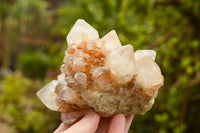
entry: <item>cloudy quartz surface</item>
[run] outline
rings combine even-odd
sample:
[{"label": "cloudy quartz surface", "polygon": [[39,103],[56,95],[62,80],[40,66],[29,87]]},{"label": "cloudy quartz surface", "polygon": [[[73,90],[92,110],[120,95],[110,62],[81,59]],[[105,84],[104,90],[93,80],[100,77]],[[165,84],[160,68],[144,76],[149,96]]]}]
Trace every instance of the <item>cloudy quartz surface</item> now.
[{"label": "cloudy quartz surface", "polygon": [[97,31],[85,21],[81,19],[78,19],[67,36],[68,49],[65,52],[64,63],[61,67],[61,74],[58,76],[57,81],[53,81],[37,92],[38,96],[47,107],[52,110],[61,112],[61,117],[62,121],[69,125],[85,114],[88,109],[92,109],[99,113],[103,117],[108,117],[117,113],[122,113],[126,115],[135,114],[143,114],[151,108],[158,93],[158,89],[163,85],[164,80],[159,67],[155,62],[156,52],[153,50],[137,50],[134,54],[134,50],[131,44],[122,46],[116,32],[113,30],[100,39]]}]

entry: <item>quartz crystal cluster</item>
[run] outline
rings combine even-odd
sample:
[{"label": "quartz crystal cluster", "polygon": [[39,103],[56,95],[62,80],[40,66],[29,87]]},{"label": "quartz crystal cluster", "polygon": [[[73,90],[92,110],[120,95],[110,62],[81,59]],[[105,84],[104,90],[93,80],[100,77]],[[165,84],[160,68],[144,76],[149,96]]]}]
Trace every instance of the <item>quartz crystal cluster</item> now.
[{"label": "quartz crystal cluster", "polygon": [[158,89],[163,85],[164,80],[159,67],[155,62],[156,51],[152,50],[137,50],[135,53],[131,44],[122,46],[118,37],[114,30],[111,31],[103,37],[99,39],[99,34],[95,29],[82,19],[78,19],[72,28],[67,37],[68,48],[65,52],[64,63],[61,67],[61,74],[54,80],[37,92],[37,95],[48,108],[55,111],[61,111],[61,120],[67,124],[71,124],[84,115],[87,111],[91,109],[97,112],[103,117],[108,117],[114,114],[121,113],[126,115],[135,114],[143,114],[151,108],[158,93]]}]

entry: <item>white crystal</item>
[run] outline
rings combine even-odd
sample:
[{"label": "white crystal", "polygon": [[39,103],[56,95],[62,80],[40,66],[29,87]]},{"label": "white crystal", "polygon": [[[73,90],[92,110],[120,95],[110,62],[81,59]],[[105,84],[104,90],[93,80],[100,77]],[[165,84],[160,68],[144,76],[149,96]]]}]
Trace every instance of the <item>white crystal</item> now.
[{"label": "white crystal", "polygon": [[120,41],[115,30],[113,30],[111,31],[104,36],[101,40],[102,40],[104,44],[103,45],[103,49],[105,52],[109,52],[113,50],[122,46]]},{"label": "white crystal", "polygon": [[65,80],[65,75],[66,74],[62,73],[58,75],[57,78],[59,82],[61,82]]},{"label": "white crystal", "polygon": [[89,41],[99,39],[99,35],[97,31],[98,30],[96,30],[90,25],[82,19],[77,20],[76,22],[67,36],[67,39],[68,47],[71,47],[72,44],[78,45],[79,44],[83,41]]},{"label": "white crystal", "polygon": [[87,75],[86,74],[81,72],[77,72],[74,76],[74,80],[75,79],[81,84],[83,88],[86,88],[87,86]]},{"label": "white crystal", "polygon": [[75,84],[76,82],[76,81],[73,76],[68,76],[65,78],[65,82],[66,81],[68,85],[71,84]]},{"label": "white crystal", "polygon": [[66,70],[68,66],[71,66],[72,67],[74,63],[74,54],[66,54],[63,61],[64,62],[67,64]]},{"label": "white crystal", "polygon": [[157,53],[153,50],[137,50],[135,53],[135,58],[136,60],[145,56],[149,56],[154,60],[155,60],[156,54]]},{"label": "white crystal", "polygon": [[85,58],[76,56],[75,55],[74,60],[73,62],[75,66],[85,66],[85,64],[86,64],[84,59]]},{"label": "white crystal", "polygon": [[58,106],[56,104],[56,98],[57,96],[54,91],[55,91],[55,88],[57,84],[57,82],[58,81],[54,80],[52,81],[46,85],[41,89],[37,92],[37,95],[44,104],[50,109],[54,111],[57,111],[58,110]]},{"label": "white crystal", "polygon": [[65,64],[62,64],[60,68],[60,71],[64,73],[65,71]]},{"label": "white crystal", "polygon": [[122,47],[121,47],[114,50],[109,53],[108,54],[105,61],[105,66],[110,69],[112,73],[116,79],[119,83],[125,83],[131,80],[133,77],[136,71],[136,66],[134,54],[133,47],[131,45],[127,45]]},{"label": "white crystal", "polygon": [[74,100],[77,96],[76,92],[72,89],[67,86],[65,86],[62,90],[62,96],[63,100],[70,102]]},{"label": "white crystal", "polygon": [[69,75],[70,71],[69,72],[68,64],[62,64],[61,68],[60,66],[61,73],[63,73]]},{"label": "white crystal", "polygon": [[137,74],[138,74],[135,80],[137,88],[143,88],[146,93],[150,95],[154,95],[154,94],[157,90],[161,86],[163,85],[163,81],[164,79],[162,75],[161,74],[160,68],[158,66],[151,57],[147,56],[145,56],[136,61],[137,65]]},{"label": "white crystal", "polygon": [[99,75],[103,75],[103,72],[107,69],[104,67],[96,67],[98,68],[93,68],[91,71],[93,79],[95,80],[95,78],[101,76]]},{"label": "white crystal", "polygon": [[97,87],[93,89],[104,91],[107,91],[111,89],[110,80],[109,70],[107,68],[103,67],[96,67],[98,68],[93,68],[91,71],[93,82],[97,84]]}]

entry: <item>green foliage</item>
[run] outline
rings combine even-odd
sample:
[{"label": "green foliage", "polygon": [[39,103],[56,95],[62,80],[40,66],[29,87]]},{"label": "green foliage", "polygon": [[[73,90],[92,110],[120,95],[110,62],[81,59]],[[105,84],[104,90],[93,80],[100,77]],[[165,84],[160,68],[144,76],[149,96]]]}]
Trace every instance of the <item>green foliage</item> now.
[{"label": "green foliage", "polygon": [[[22,133],[33,132],[31,133],[44,132],[50,132],[55,128],[55,124],[53,123],[48,123],[48,121],[57,121],[59,118],[57,114],[54,114],[54,117],[50,117],[52,112],[47,110],[46,108],[43,108],[43,104],[37,99],[35,98],[35,94],[36,88],[33,87],[41,87],[41,82],[39,86],[37,86],[37,81],[32,81],[23,76],[22,76],[18,74],[14,74],[12,75],[8,75],[2,82],[2,89],[0,95],[0,111],[1,115],[0,117],[0,121],[4,121],[14,129],[18,132]],[[31,90],[31,89],[33,89],[34,94]]]},{"label": "green foliage", "polygon": [[[2,87],[3,95],[2,93],[0,100],[1,98],[1,102],[6,103],[7,101],[19,103],[20,101],[24,100],[23,97],[18,97],[21,95],[25,95],[25,93],[26,93],[31,81],[28,79],[24,77],[16,75],[10,75],[6,77],[5,77],[4,81],[2,83]],[[14,88],[14,92],[16,93],[13,93],[13,86]]]},{"label": "green foliage", "polygon": [[32,52],[20,53],[18,56],[18,61],[19,63],[18,68],[22,70],[24,74],[25,75],[32,78],[43,78],[46,76],[46,72],[49,70],[53,70],[58,71],[61,64],[62,64],[62,60],[64,57],[64,50],[67,48],[65,47],[61,49],[60,47],[56,47],[55,43],[54,45],[50,44],[49,46],[48,44],[48,50],[46,54],[44,53],[46,52]]},{"label": "green foliage", "polygon": [[45,72],[47,71],[48,67],[50,61],[46,55],[42,53],[37,52],[35,53],[24,53],[19,55],[19,63],[20,61],[19,65],[20,65],[19,67],[23,70],[24,74],[30,77],[34,77],[32,78],[39,77],[44,78],[44,77],[46,73]]},{"label": "green foliage", "polygon": [[[76,20],[80,18],[84,19],[99,31],[101,37],[113,29],[115,29],[123,45],[129,43],[133,45],[135,50],[140,49],[153,49],[157,51],[156,61],[159,65],[165,78],[165,85],[159,90],[159,94],[152,109],[142,116],[136,115],[133,121],[133,125],[129,132],[143,133],[150,132],[168,133],[169,132],[179,133],[188,132],[199,132],[200,115],[199,110],[200,92],[199,88],[200,80],[200,58],[199,54],[200,48],[200,0],[136,0],[70,0],[56,1],[34,0],[0,0],[0,34],[5,36],[0,38],[0,43],[5,44],[4,49],[0,49],[0,54],[8,58],[12,54],[17,56],[17,62],[18,66],[25,76],[29,77],[29,79],[23,76],[11,75],[3,79],[0,91],[0,114],[1,112],[0,121],[6,121],[11,125],[15,125],[16,132],[53,132],[55,121],[59,123],[57,115],[46,110],[39,100],[33,95],[41,86],[43,79],[45,80],[47,71],[52,70],[59,71],[59,67],[62,63],[63,53],[66,48],[65,37]],[[35,78],[41,78],[37,82]],[[31,45],[31,49],[27,48]]]}]

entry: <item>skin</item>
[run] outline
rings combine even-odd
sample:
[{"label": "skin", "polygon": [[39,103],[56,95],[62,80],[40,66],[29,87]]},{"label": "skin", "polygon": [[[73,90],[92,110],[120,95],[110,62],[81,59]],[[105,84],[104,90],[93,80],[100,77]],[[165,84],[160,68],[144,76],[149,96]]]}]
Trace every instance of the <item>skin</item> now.
[{"label": "skin", "polygon": [[80,120],[79,121],[72,125],[67,125],[63,123],[53,132],[56,133],[128,133],[131,123],[133,119],[134,115],[131,115],[126,117],[122,114],[117,114],[113,116],[110,118],[100,118],[100,116],[96,113],[92,111],[90,111]]}]

